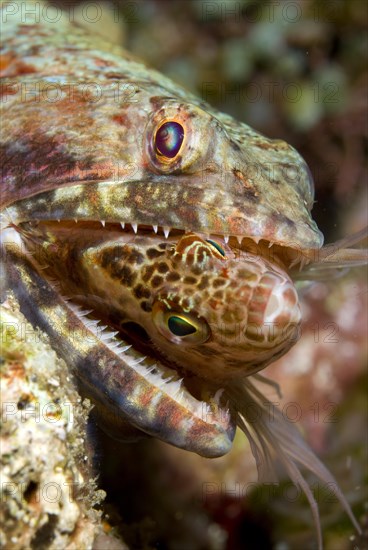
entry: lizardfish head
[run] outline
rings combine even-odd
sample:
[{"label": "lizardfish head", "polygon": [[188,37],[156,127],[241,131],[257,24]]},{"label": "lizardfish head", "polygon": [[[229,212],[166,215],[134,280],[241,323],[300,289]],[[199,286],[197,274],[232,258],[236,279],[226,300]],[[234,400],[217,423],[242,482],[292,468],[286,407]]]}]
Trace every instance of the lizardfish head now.
[{"label": "lizardfish head", "polygon": [[[60,80],[61,97],[55,102],[47,101],[40,86],[37,90],[37,111],[31,103],[23,103],[19,90],[14,89],[7,104],[11,116],[4,119],[4,190],[5,222],[15,225],[28,248],[32,250],[26,224],[59,224],[64,231],[59,249],[68,256],[68,235],[75,235],[75,258],[85,248],[78,235],[99,228],[101,248],[111,248],[115,239],[130,239],[134,249],[134,237],[163,235],[168,273],[142,274],[136,262],[126,266],[120,275],[120,289],[105,266],[103,273],[74,278],[70,262],[40,261],[40,265],[49,264],[63,292],[111,328],[134,350],[112,359],[107,338],[88,348],[88,364],[96,365],[96,372],[113,363],[114,375],[104,382],[105,393],[113,403],[125,410],[127,418],[140,429],[172,443],[207,456],[221,455],[230,449],[235,423],[225,414],[211,424],[196,414],[204,401],[209,405],[228,378],[254,373],[286,351],[296,340],[295,328],[300,320],[295,291],[282,261],[273,262],[264,251],[271,244],[287,251],[320,248],[323,239],[310,215],[313,199],[313,184],[305,162],[292,147],[282,141],[268,139],[180,89],[159,74],[149,71],[149,79],[143,66],[134,66],[134,92],[124,101],[117,101],[111,83],[112,67],[106,82],[101,73],[99,80],[103,101],[93,102],[77,92],[70,101],[67,89]],[[63,331],[63,342],[54,342],[67,357],[87,352],[74,342],[64,343],[68,335]],[[40,292],[33,297],[34,310],[43,311],[45,320],[53,314]],[[130,280],[136,296],[129,309],[123,281],[140,276],[142,287]],[[78,366],[76,370],[88,381],[91,392],[102,377]],[[182,385],[162,387],[162,379],[169,380],[173,371],[185,379]],[[189,233],[194,240],[189,248],[205,251],[206,260],[198,261],[185,245]],[[159,394],[165,402],[165,419],[153,412]],[[180,428],[175,422],[164,428],[172,411],[183,415]],[[130,72],[122,78],[118,59],[114,61],[120,84],[128,84]],[[262,246],[261,254],[249,254],[250,244]],[[112,267],[125,261],[118,253]],[[226,411],[227,400],[224,395],[219,406]],[[113,297],[124,291],[119,305]],[[185,394],[185,407],[180,405],[180,396]],[[75,284],[70,290],[64,281]],[[88,286],[95,279],[99,284]]]},{"label": "lizardfish head", "polygon": [[[319,248],[322,244],[322,236],[310,215],[314,194],[313,182],[307,166],[298,153],[284,141],[267,139],[247,126],[197,100],[197,104],[154,94],[164,91],[157,86],[137,83],[137,95],[128,104],[117,104],[113,97],[100,103],[90,104],[76,96],[72,101],[47,103],[47,120],[29,111],[31,135],[22,126],[18,135],[9,127],[9,136],[14,135],[5,150],[4,180],[10,182],[5,187],[2,201],[8,204],[9,217],[14,222],[29,220],[89,220],[157,226],[223,236],[247,237],[294,248]],[[30,108],[28,104],[16,104],[13,109],[22,108],[19,116]],[[80,134],[73,126],[73,120],[86,129]],[[16,93],[11,99],[16,103]]]}]

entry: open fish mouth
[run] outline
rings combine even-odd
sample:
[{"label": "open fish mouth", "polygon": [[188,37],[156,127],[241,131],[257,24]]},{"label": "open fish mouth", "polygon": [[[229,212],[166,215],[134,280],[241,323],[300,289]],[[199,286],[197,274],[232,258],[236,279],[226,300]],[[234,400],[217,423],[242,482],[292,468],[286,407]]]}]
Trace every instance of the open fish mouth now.
[{"label": "open fish mouth", "polygon": [[[21,278],[25,281],[28,306],[36,320],[36,324],[49,334],[54,346],[69,363],[78,380],[85,395],[92,397],[97,409],[113,410],[125,425],[129,423],[145,433],[207,457],[221,456],[230,450],[236,427],[237,414],[228,391],[226,380],[222,382],[203,378],[189,370],[180,368],[146,338],[146,334],[139,323],[129,322],[119,326],[106,317],[101,311],[89,305],[89,295],[70,296],[64,291],[60,280],[48,276],[47,268],[30,245],[37,232],[50,225],[68,235],[95,232],[110,239],[114,234],[124,238],[159,237],[164,241],[177,241],[185,236],[188,230],[166,226],[79,219],[55,219],[27,221],[23,218],[19,223],[8,220],[9,244],[21,236],[21,247],[31,252],[30,259],[33,265],[18,267]],[[300,262],[299,251],[261,239],[246,236],[197,233],[201,238],[223,242],[235,256],[241,257],[243,253],[275,264],[279,271],[287,273],[293,264]],[[125,432],[117,421],[117,429],[112,431],[125,437]],[[253,369],[249,369],[246,374],[253,374],[263,367],[258,365]],[[107,423],[112,425],[110,415]],[[49,282],[46,289],[45,280]]]},{"label": "open fish mouth", "polygon": [[[89,374],[94,381],[92,385],[89,380],[87,394],[91,393],[94,382],[102,395],[104,384],[110,384],[109,397],[103,400],[110,400],[109,407],[125,411],[122,416],[127,416],[131,423],[144,432],[168,440],[181,447],[190,448],[206,456],[220,456],[230,450],[236,427],[235,411],[231,410],[226,392],[226,385],[203,378],[179,366],[153,345],[144,329],[137,323],[130,320],[118,327],[100,311],[89,309],[88,296],[65,296],[61,282],[48,277],[50,285],[67,306],[70,313],[75,316],[73,332],[84,337],[88,343],[83,352],[85,362],[93,370],[95,363],[112,365],[113,373],[105,369],[100,377]],[[100,232],[101,236],[119,233],[122,237],[153,236],[175,242],[186,234],[187,230],[163,226],[143,224],[61,219],[57,220],[22,222],[13,226],[31,252],[33,261],[48,279],[47,268],[38,259],[37,250],[29,246],[34,234],[43,227],[50,226],[76,234],[80,232]],[[221,239],[237,254],[248,251],[258,252],[261,256],[270,255],[272,248],[268,242],[248,237],[212,235],[202,234],[203,238]],[[177,428],[175,437],[166,437],[167,433],[162,427],[162,416],[171,413],[187,426],[183,429]],[[124,388],[118,383],[115,388],[113,380],[119,368],[125,375]],[[83,389],[85,383],[85,365],[82,369],[79,364],[75,371]],[[191,423],[197,435],[202,433],[206,442],[200,443],[200,437],[191,437],[187,428]],[[71,324],[60,307],[59,318],[65,318],[65,325]],[[198,444],[188,443],[188,439],[197,440]],[[145,409],[144,415],[138,413],[138,409]],[[278,261],[281,266],[283,261],[278,257]],[[119,426],[113,433],[119,432]],[[47,314],[52,317],[50,309]],[[258,366],[252,370],[259,370]]]},{"label": "open fish mouth", "polygon": [[[58,325],[57,333],[70,342],[63,347],[72,352],[68,359],[72,362],[75,353],[74,373],[80,384],[82,393],[97,402],[98,416],[102,417],[102,424],[114,438],[130,438],[131,430],[125,427],[127,422],[146,434],[154,436],[207,457],[221,456],[230,450],[236,429],[235,412],[231,410],[224,388],[193,376],[176,367],[156,348],[150,344],[144,330],[136,323],[127,323],[119,330],[97,311],[84,308],[78,298],[63,295],[60,282],[47,275],[47,269],[38,261],[37,250],[30,250],[31,261],[50,286],[50,307],[42,307],[50,325]],[[57,220],[45,222],[23,222],[3,230],[2,244],[10,250],[17,244],[24,253],[24,245],[35,230],[45,224],[54,224],[67,230],[74,228],[89,230],[99,230],[105,233],[119,231],[123,234],[137,235],[158,234],[180,238],[186,231],[154,226],[98,222]],[[114,423],[109,417],[107,427],[104,420],[104,408],[115,409]],[[133,437],[137,438],[137,433],[133,431]],[[89,370],[88,378],[84,375]]]}]

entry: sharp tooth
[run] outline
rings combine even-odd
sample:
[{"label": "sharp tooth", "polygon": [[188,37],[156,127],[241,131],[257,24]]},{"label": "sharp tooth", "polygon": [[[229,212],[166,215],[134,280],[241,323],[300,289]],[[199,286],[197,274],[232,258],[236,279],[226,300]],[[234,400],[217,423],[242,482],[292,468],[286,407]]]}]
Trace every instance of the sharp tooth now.
[{"label": "sharp tooth", "polygon": [[153,372],[153,371],[157,369],[157,364],[153,364],[152,366],[148,367],[147,368],[147,373],[149,373],[149,374]]},{"label": "sharp tooth", "polygon": [[105,227],[105,223],[107,223],[103,220],[100,220],[101,225],[104,227]]},{"label": "sharp tooth", "polygon": [[166,239],[167,239],[169,235],[171,230],[170,227],[164,226],[163,228],[163,232]]},{"label": "sharp tooth", "polygon": [[80,316],[83,317],[89,315],[92,311],[93,313],[93,309],[89,309],[91,310],[80,310]]},{"label": "sharp tooth", "polygon": [[76,218],[74,218],[75,223],[78,223],[78,219]]},{"label": "sharp tooth", "polygon": [[93,328],[97,326],[99,322],[98,320],[85,320],[85,324],[87,327],[88,328]]},{"label": "sharp tooth", "polygon": [[106,342],[109,344],[109,348],[112,350],[116,350],[115,349],[120,347],[120,343],[118,342]]},{"label": "sharp tooth", "polygon": [[152,226],[154,233],[156,233],[157,235],[158,229],[158,225],[152,225]]},{"label": "sharp tooth", "polygon": [[302,256],[302,258],[300,260],[300,264],[299,271],[303,271],[302,270],[308,262],[308,259],[306,257]]},{"label": "sharp tooth", "polygon": [[124,353],[132,347],[131,345],[127,345],[123,346],[121,342],[120,345],[117,349],[118,352],[120,353]]},{"label": "sharp tooth", "polygon": [[59,218],[57,220],[60,224],[60,218]]},{"label": "sharp tooth", "polygon": [[252,237],[252,238],[257,245],[258,245],[261,238],[259,237]]},{"label": "sharp tooth", "polygon": [[218,390],[213,397],[213,401],[218,405],[220,405],[220,400],[225,390],[223,389],[225,388],[222,388]]},{"label": "sharp tooth", "polygon": [[139,358],[135,360],[134,360],[130,363],[132,367],[134,367],[140,364],[146,360],[147,356],[142,356],[144,357]]},{"label": "sharp tooth", "polygon": [[127,345],[127,346],[119,348],[117,348],[116,353],[121,354],[126,354],[124,353],[132,347],[132,345]]},{"label": "sharp tooth", "polygon": [[223,239],[224,237],[224,241],[227,245],[229,241],[229,235],[224,235]]},{"label": "sharp tooth", "polygon": [[271,248],[272,247],[274,243],[273,242],[269,242],[268,247],[269,248]]},{"label": "sharp tooth", "polygon": [[137,233],[138,228],[138,224],[134,223],[132,223],[131,226],[135,234]]},{"label": "sharp tooth", "polygon": [[111,341],[118,333],[119,332],[102,331],[100,335],[100,339],[105,342],[107,341]]},{"label": "sharp tooth", "polygon": [[239,245],[241,245],[243,238],[242,236],[236,236],[237,240]]},{"label": "sharp tooth", "polygon": [[121,227],[124,231],[125,227],[125,223],[124,222],[120,222]]}]

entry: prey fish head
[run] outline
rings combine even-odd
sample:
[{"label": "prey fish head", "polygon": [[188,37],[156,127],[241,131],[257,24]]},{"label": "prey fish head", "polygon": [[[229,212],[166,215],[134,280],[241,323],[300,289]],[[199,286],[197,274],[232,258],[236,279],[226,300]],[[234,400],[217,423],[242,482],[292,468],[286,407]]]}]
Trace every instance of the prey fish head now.
[{"label": "prey fish head", "polygon": [[233,378],[249,376],[288,351],[298,338],[301,315],[297,294],[292,281],[282,267],[268,259],[230,247],[223,239],[190,233],[172,234],[169,238],[147,231],[134,236],[127,230],[107,230],[78,223],[78,230],[59,224],[42,223],[22,235],[33,242],[33,250],[38,243],[41,264],[48,264],[50,275],[59,281],[63,292],[82,305],[93,309],[97,316],[130,338],[138,333],[133,324],[143,329],[145,351],[188,375],[221,383]]}]

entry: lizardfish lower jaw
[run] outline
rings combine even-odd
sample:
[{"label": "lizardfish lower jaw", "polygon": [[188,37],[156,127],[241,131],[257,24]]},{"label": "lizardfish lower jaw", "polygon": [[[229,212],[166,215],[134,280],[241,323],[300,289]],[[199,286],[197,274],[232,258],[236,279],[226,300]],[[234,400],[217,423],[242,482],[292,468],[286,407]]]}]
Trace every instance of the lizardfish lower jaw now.
[{"label": "lizardfish lower jaw", "polygon": [[[113,327],[103,327],[93,312],[81,310],[79,306],[58,296],[54,298],[56,306],[49,306],[50,299],[38,296],[34,300],[39,311],[44,312],[48,325],[46,332],[52,331],[50,325],[54,316],[57,323],[64,323],[64,328],[55,335],[55,348],[61,347],[58,338],[64,340],[63,350],[76,357],[73,368],[80,382],[94,392],[94,397],[101,402],[109,401],[112,408],[121,411],[129,422],[142,431],[175,445],[208,457],[222,456],[230,450],[235,431],[235,419],[227,407],[226,393],[220,397],[221,385],[212,386],[199,379],[194,394],[192,385],[181,379],[176,369],[165,365],[160,357],[146,357],[122,338],[121,333],[112,333]],[[147,224],[119,223],[102,220],[96,221],[55,219],[53,223],[70,231],[74,231],[91,226],[102,232],[117,231],[130,235],[153,233],[163,234],[166,239],[185,234],[185,229]],[[223,241],[241,249],[243,238],[255,245],[259,239],[246,236],[223,236]],[[21,234],[27,233],[27,227],[44,223],[35,220],[17,225],[10,224]],[[73,317],[72,325],[77,325],[80,337],[70,337],[67,328],[70,324],[69,316]],[[262,243],[262,251],[269,251],[269,243]],[[27,293],[33,296],[30,288]],[[56,286],[53,291],[58,295]],[[260,370],[258,365],[253,371]]]},{"label": "lizardfish lower jaw", "polygon": [[235,418],[228,407],[226,395],[223,389],[213,389],[202,381],[200,395],[206,395],[205,399],[194,397],[176,370],[167,367],[161,363],[141,354],[131,345],[126,343],[107,327],[101,327],[98,321],[90,318],[89,313],[68,301],[68,306],[89,333],[89,340],[93,334],[99,345],[93,345],[83,357],[83,366],[76,374],[84,385],[83,374],[89,363],[96,376],[90,375],[89,386],[92,382],[96,395],[100,394],[134,426],[146,433],[178,447],[186,449],[208,458],[221,456],[227,453],[231,448],[236,428]]},{"label": "lizardfish lower jaw", "polygon": [[82,388],[86,388],[85,395],[100,403],[101,407],[119,411],[126,420],[140,430],[171,444],[209,458],[225,455],[231,448],[236,428],[235,417],[228,407],[226,395],[219,387],[213,388],[203,382],[203,392],[197,391],[194,397],[177,371],[147,358],[97,320],[67,298],[61,296],[57,285],[45,279],[34,257],[25,253],[17,232],[10,227],[3,232],[1,245],[6,252],[4,264],[7,288],[12,288],[20,301],[21,309],[27,313],[32,323],[48,334],[53,346],[68,363]]}]

